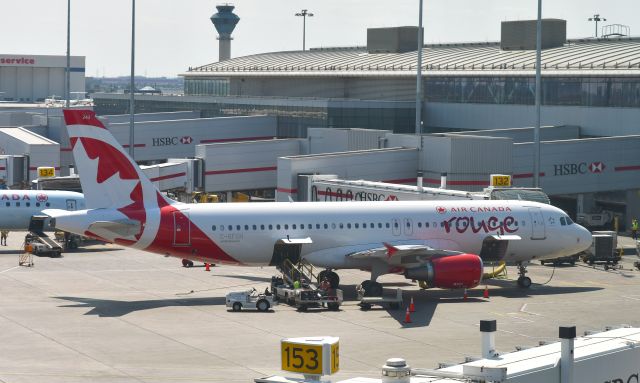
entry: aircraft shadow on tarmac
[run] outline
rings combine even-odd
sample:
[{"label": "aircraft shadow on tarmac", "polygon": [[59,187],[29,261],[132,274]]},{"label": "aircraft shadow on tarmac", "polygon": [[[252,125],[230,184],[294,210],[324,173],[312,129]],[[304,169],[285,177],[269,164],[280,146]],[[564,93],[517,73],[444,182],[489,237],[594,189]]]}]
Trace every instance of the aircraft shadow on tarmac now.
[{"label": "aircraft shadow on tarmac", "polygon": [[241,279],[256,282],[262,282],[270,284],[272,279],[269,277],[262,277],[246,275],[221,274],[214,274],[218,277]]},{"label": "aircraft shadow on tarmac", "polygon": [[99,299],[76,297],[55,297],[53,298],[74,302],[76,304],[63,305],[58,307],[67,307],[78,308],[82,307],[92,309],[83,315],[96,315],[100,317],[120,317],[129,314],[133,312],[160,308],[184,306],[184,307],[195,306],[226,305],[226,301],[225,297],[189,298],[165,299],[158,300],[124,301]]},{"label": "aircraft shadow on tarmac", "polygon": [[[491,297],[518,298],[525,298],[529,296],[542,295],[571,294],[603,290],[599,287],[558,287],[534,284],[530,289],[523,289],[516,286],[514,281],[491,281],[490,296],[489,300],[483,298],[483,289],[468,290],[468,298],[464,300],[464,290],[442,290],[438,289],[428,290],[407,291],[403,293],[404,304],[401,309],[393,310],[386,307],[374,306],[368,311],[387,312],[389,316],[397,321],[403,328],[422,327],[428,327],[436,311],[438,304],[460,304],[489,303]],[[355,286],[342,286],[345,300],[356,300]],[[406,310],[413,296],[415,311],[410,315],[411,323],[405,323]],[[392,294],[393,292],[386,289],[385,294]],[[393,284],[384,285],[388,287]]]},{"label": "aircraft shadow on tarmac", "polygon": [[[404,304],[402,308],[396,310],[385,307],[375,306],[369,310],[372,314],[386,312],[388,316],[394,319],[405,328],[429,326],[439,304],[460,304],[487,303],[491,300],[482,298],[483,291],[479,289],[470,290],[468,297],[465,301],[462,290],[435,290],[405,291],[403,295],[404,299]],[[225,305],[225,297],[184,298],[132,301],[124,301],[75,297],[54,297],[58,299],[74,302],[74,304],[64,305],[58,307],[85,308],[92,308],[83,315],[96,315],[100,317],[120,317],[138,311],[154,309],[163,307]],[[530,289],[522,289],[515,286],[513,281],[503,281],[493,280],[490,285],[490,297],[521,298],[538,295],[571,294],[603,290],[599,287],[558,287],[534,284]],[[342,285],[344,297],[347,302],[356,302],[356,285]],[[404,323],[407,308],[412,296],[414,300],[415,312],[411,314],[411,323]],[[392,294],[393,292],[386,288],[385,294]]]}]

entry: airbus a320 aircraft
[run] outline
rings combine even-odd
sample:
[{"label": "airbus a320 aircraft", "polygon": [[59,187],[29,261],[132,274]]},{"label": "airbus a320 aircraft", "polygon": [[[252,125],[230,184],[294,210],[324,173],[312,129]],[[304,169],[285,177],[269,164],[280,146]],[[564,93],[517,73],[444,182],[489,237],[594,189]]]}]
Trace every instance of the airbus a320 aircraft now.
[{"label": "airbus a320 aircraft", "polygon": [[0,190],[0,229],[5,230],[28,230],[32,215],[41,215],[43,210],[48,209],[58,209],[71,211],[79,209],[85,209],[84,200],[84,196],[79,193],[67,191],[17,190],[5,189],[7,190]]},{"label": "airbus a320 aircraft", "polygon": [[175,202],[159,193],[91,110],[64,110],[74,156],[85,195],[87,210],[71,212],[51,210],[45,212],[56,219],[56,226],[60,229],[159,254],[206,262],[255,266],[278,265],[286,259],[296,262],[300,257],[312,264],[326,269],[323,273],[335,287],[339,282],[337,269],[358,269],[370,271],[372,276],[361,284],[368,295],[379,295],[383,287],[375,280],[385,273],[398,273],[429,287],[450,288],[471,288],[479,285],[483,272],[483,261],[504,261],[521,265],[519,285],[527,288],[531,283],[524,266],[529,260],[553,258],[579,253],[591,245],[591,235],[587,230],[576,224],[561,210],[549,205],[524,201],[441,201],[345,202],[328,204],[320,202],[199,204],[191,205]]}]

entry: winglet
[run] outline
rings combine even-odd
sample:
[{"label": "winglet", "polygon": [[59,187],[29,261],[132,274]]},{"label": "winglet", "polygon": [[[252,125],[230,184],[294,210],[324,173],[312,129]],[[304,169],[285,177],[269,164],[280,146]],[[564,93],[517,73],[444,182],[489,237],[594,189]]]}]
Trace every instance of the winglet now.
[{"label": "winglet", "polygon": [[387,257],[389,258],[393,256],[393,254],[397,252],[398,250],[397,248],[390,244],[385,242],[383,242],[383,244],[387,250]]}]

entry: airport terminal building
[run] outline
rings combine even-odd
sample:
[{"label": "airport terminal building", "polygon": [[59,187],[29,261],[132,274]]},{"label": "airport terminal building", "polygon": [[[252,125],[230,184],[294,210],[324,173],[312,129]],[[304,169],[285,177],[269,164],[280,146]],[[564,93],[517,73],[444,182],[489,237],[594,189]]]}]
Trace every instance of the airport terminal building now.
[{"label": "airport terminal building", "polygon": [[[63,99],[65,91],[66,56],[29,55],[13,54],[0,54],[0,100],[8,102],[42,102],[46,99],[55,96]],[[71,92],[85,92],[85,56],[71,56],[70,75],[70,86]]]},{"label": "airport terminal building", "polygon": [[[534,93],[535,51],[531,50],[533,38],[529,22],[503,23],[504,38],[500,42],[426,45],[423,49],[423,137],[413,136],[415,112],[416,35],[416,27],[369,29],[367,47],[329,48],[257,54],[190,68],[185,74],[185,96],[137,95],[135,112],[167,117],[167,112],[196,111],[198,119],[170,123],[148,122],[149,142],[134,143],[150,150],[147,161],[163,161],[165,148],[154,146],[151,136],[183,138],[189,142],[187,157],[198,156],[204,160],[203,188],[211,192],[262,189],[277,189],[278,198],[299,198],[299,174],[337,174],[340,178],[415,184],[419,173],[424,176],[425,186],[439,187],[441,173],[447,173],[450,188],[477,191],[488,185],[488,173],[512,174],[516,186],[533,187],[533,155]],[[640,215],[640,60],[640,39],[625,37],[567,40],[563,20],[547,19],[544,27],[542,63],[543,85],[542,123],[547,126],[542,132],[540,185],[555,203],[572,213],[610,211],[629,222],[631,217]],[[208,129],[207,119],[232,118],[255,115],[270,116],[256,132],[220,136],[194,132],[176,137],[175,127]],[[96,113],[107,116],[115,124],[115,115],[128,112],[128,94],[94,94]],[[286,141],[254,143],[273,136]]]}]

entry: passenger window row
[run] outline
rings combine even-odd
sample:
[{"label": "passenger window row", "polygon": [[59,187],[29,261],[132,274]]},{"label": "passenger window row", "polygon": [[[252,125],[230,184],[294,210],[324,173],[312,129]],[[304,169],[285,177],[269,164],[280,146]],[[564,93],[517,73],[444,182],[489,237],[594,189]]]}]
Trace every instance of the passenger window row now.
[{"label": "passenger window row", "polygon": [[[376,229],[391,228],[391,223],[382,223],[365,222],[361,223],[326,223],[322,224],[318,223],[314,224],[271,224],[267,225],[263,224],[259,225],[212,225],[212,231],[240,231],[242,230],[247,231],[254,230],[252,231],[277,230],[299,230],[307,230],[338,229]],[[417,225],[420,228],[424,227],[429,229],[430,223],[428,222],[418,222]],[[399,228],[399,223],[394,221],[393,225],[395,229]],[[408,221],[406,224],[407,227],[411,227],[412,223]],[[437,227],[437,224],[433,222],[433,227]],[[444,224],[439,225],[443,226]]]},{"label": "passenger window row", "polygon": [[[31,207],[31,203],[29,202],[25,202],[23,203],[19,202],[15,202],[14,201],[13,206],[18,207]],[[5,207],[11,207],[13,203],[9,202],[5,202]],[[36,202],[35,205],[37,207],[41,207],[41,203],[40,202]],[[46,201],[45,206],[46,207],[50,207],[50,203]]]}]

